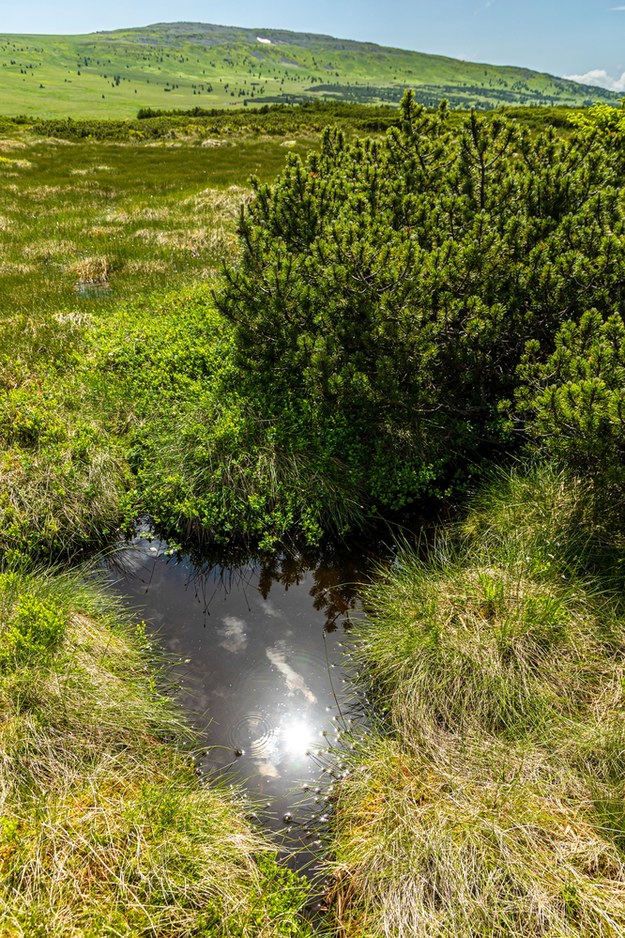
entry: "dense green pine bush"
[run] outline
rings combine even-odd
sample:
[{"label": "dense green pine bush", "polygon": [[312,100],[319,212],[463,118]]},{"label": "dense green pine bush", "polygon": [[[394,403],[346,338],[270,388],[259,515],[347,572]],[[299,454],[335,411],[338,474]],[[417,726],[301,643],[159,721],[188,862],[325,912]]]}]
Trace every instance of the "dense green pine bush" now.
[{"label": "dense green pine bush", "polygon": [[594,309],[583,315],[579,322],[566,322],[557,333],[553,352],[544,360],[538,342],[528,343],[527,352],[518,370],[521,383],[517,392],[517,407],[534,442],[563,465],[569,467],[592,483],[592,499],[598,509],[607,500],[612,503],[612,523],[618,499],[614,497],[625,485],[625,325],[620,313],[604,318]]},{"label": "dense green pine bush", "polygon": [[321,153],[291,160],[274,185],[256,185],[253,203],[242,209],[239,228],[242,258],[230,269],[216,298],[218,309],[235,325],[237,386],[256,406],[260,433],[307,450],[321,464],[336,464],[367,510],[401,508],[432,492],[441,494],[467,475],[467,469],[515,448],[517,436],[503,406],[524,378],[517,370],[528,341],[538,343],[543,361],[554,351],[554,336],[565,322],[578,322],[591,307],[606,317],[623,307],[625,251],[623,217],[614,162],[598,131],[584,128],[565,140],[551,132],[530,136],[502,119],[483,120],[472,113],[459,133],[450,131],[445,107],[428,114],[407,92],[401,107],[401,127],[390,129],[383,140],[360,140],[348,145],[338,130],[325,132]]}]

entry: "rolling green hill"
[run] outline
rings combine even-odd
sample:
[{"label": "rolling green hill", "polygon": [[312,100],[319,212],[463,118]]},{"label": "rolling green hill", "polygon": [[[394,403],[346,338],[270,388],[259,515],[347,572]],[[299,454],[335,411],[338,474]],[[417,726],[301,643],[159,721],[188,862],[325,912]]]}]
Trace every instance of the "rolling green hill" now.
[{"label": "rolling green hill", "polygon": [[238,28],[196,23],[175,23],[73,36],[0,35],[0,111],[6,115],[33,114],[54,117],[130,117],[141,107],[180,109],[254,105],[310,99],[336,99],[369,103],[398,103],[404,87],[413,87],[419,101],[432,106],[445,97],[453,107],[492,107],[500,104],[577,105],[618,100],[615,94],[523,68],[493,66],[319,35],[274,30]]}]

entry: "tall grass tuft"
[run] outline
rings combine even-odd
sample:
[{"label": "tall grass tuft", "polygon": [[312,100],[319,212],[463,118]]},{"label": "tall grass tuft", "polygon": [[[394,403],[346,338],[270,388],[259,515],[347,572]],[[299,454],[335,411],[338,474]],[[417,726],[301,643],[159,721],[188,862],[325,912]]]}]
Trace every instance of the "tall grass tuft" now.
[{"label": "tall grass tuft", "polygon": [[329,896],[344,938],[523,936],[592,938],[625,934],[624,743],[622,712],[625,701],[625,623],[619,598],[585,572],[584,558],[595,558],[592,526],[581,527],[580,488],[547,468],[527,481],[515,474],[501,490],[481,497],[462,527],[442,537],[427,563],[406,549],[367,592],[368,619],[357,624],[356,660],[380,718],[373,736],[358,747],[337,795]]},{"label": "tall grass tuft", "polygon": [[412,748],[393,738],[373,738],[358,754],[359,763],[342,784],[336,806],[338,833],[335,841],[330,897],[342,936],[375,936],[457,936],[524,936],[593,936],[620,936],[625,928],[625,861],[621,849],[598,823],[592,804],[579,780],[564,771],[558,772],[533,750],[507,746],[478,736],[455,740],[444,747]]}]

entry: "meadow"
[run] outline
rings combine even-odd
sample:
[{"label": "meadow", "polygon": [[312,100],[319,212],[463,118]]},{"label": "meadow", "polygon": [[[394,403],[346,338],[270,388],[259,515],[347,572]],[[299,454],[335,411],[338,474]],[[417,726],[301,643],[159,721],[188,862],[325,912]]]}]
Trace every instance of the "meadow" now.
[{"label": "meadow", "polygon": [[318,35],[270,29],[259,31],[200,23],[168,23],[132,29],[75,36],[32,36],[0,35],[0,85],[6,114],[83,118],[133,118],[139,108],[223,108],[234,111],[265,104],[292,103],[320,100],[398,106],[405,87],[412,87],[422,103],[434,107],[444,98],[457,108],[490,108],[500,105],[576,106],[619,100],[615,93],[518,67],[501,67]]},{"label": "meadow", "polygon": [[234,251],[234,223],[252,173],[268,180],[281,168],[288,152],[307,152],[310,140],[204,138],[193,143],[167,140],[149,144],[81,142],[20,137],[0,140],[1,230],[2,315],[24,313],[45,318],[42,309],[86,310],[106,305],[107,298],[87,289],[87,284],[106,284],[112,302],[174,282],[211,279],[222,260]]}]

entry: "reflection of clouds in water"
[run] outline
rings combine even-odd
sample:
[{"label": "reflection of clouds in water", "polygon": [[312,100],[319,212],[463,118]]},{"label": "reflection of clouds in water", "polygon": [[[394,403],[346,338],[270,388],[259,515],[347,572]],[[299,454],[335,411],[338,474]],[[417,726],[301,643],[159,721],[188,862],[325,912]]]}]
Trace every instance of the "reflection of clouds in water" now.
[{"label": "reflection of clouds in water", "polygon": [[245,749],[247,749],[258,774],[266,779],[279,779],[281,774],[277,766],[281,763],[280,739],[276,729],[271,727],[269,723],[262,713],[252,713],[248,714],[239,726],[236,736]]},{"label": "reflection of clouds in water", "polygon": [[233,616],[227,616],[223,618],[223,626],[216,630],[222,639],[218,644],[228,651],[235,654],[244,651],[247,645],[246,623],[240,618]]},{"label": "reflection of clouds in water", "polygon": [[151,545],[144,540],[140,540],[117,550],[107,558],[109,563],[112,567],[120,570],[123,574],[133,576],[144,570],[158,556],[160,556],[158,546],[153,553],[150,550]]},{"label": "reflection of clouds in water", "polygon": [[271,778],[275,779],[280,778],[280,773],[274,764],[269,761],[259,761],[255,759],[254,761],[259,775],[263,776],[265,778]]},{"label": "reflection of clouds in water", "polygon": [[277,619],[284,619],[284,613],[277,609],[271,601],[272,600],[266,600],[261,603],[261,608],[264,614],[269,617]]},{"label": "reflection of clouds in water", "polygon": [[266,654],[269,660],[285,678],[289,694],[293,694],[298,691],[311,703],[316,703],[317,699],[315,695],[305,682],[305,677],[293,669],[286,660],[284,652],[278,645],[266,649]]},{"label": "reflection of clouds in water", "polygon": [[257,738],[252,738],[250,742],[250,755],[258,774],[266,779],[277,779],[281,777],[284,760],[291,762],[295,761],[301,764],[301,760],[308,755],[315,738],[314,729],[306,719],[298,714],[286,714],[277,726],[268,733]]}]

